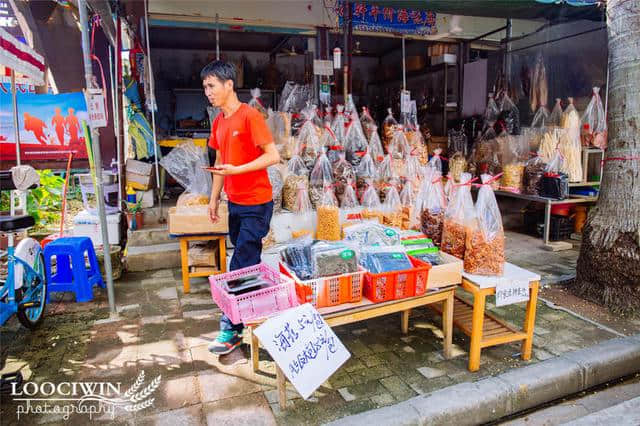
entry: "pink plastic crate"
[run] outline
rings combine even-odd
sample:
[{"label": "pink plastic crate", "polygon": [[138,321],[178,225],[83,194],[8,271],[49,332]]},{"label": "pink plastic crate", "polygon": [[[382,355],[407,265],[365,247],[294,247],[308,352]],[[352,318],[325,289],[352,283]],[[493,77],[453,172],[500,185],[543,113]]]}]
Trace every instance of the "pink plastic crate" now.
[{"label": "pink plastic crate", "polygon": [[[213,300],[234,324],[267,317],[275,313],[299,305],[293,280],[281,274],[276,270],[266,264],[261,264],[221,274],[210,276],[209,278]],[[222,287],[224,282],[254,274],[259,273],[261,277],[274,285],[259,290],[239,295],[228,294]]]}]

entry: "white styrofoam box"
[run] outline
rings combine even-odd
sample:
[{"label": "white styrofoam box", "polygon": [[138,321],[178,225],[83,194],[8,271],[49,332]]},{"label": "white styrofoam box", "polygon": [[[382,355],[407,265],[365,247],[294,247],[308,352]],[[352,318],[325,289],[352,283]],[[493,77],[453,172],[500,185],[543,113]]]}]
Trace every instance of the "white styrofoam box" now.
[{"label": "white styrofoam box", "polygon": [[[85,236],[90,238],[94,246],[101,246],[103,242],[99,218],[97,215],[93,215],[85,210],[81,210],[74,218],[73,236]],[[111,244],[116,245],[120,243],[120,214],[115,214],[107,215],[107,227],[109,242]]]},{"label": "white styrofoam box", "polygon": [[456,64],[457,58],[455,54],[449,54],[448,53],[438,56],[431,57],[432,65],[437,65],[443,63],[452,64]]},{"label": "white styrofoam box", "polygon": [[148,190],[146,191],[136,191],[136,199],[138,202],[141,198],[142,199],[141,206],[143,208],[152,208],[154,205],[154,190]]}]

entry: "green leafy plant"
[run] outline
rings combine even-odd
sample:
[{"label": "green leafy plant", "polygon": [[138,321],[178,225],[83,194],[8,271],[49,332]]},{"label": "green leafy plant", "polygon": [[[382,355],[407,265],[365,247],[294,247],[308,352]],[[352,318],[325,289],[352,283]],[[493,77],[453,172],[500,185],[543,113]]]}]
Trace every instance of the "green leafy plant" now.
[{"label": "green leafy plant", "polygon": [[55,175],[50,169],[36,171],[40,177],[40,186],[34,189],[30,190],[27,199],[27,210],[30,215],[34,217],[36,223],[42,226],[53,223],[57,220],[61,213],[61,208],[64,186],[64,179]]}]

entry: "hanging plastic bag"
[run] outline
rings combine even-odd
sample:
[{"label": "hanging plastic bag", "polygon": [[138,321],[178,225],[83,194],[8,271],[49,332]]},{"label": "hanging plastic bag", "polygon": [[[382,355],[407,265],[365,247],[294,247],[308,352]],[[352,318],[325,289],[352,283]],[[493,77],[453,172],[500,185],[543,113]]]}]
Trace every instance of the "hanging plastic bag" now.
[{"label": "hanging plastic bag", "polygon": [[345,136],[346,140],[344,145],[347,159],[353,166],[357,166],[360,162],[364,154],[368,149],[368,142],[365,136],[361,125],[356,115],[349,124]]},{"label": "hanging plastic bag", "polygon": [[310,175],[310,198],[312,207],[316,208],[324,195],[325,187],[333,184],[333,177],[331,164],[328,159],[327,155],[322,153],[318,159]]},{"label": "hanging plastic bag", "polygon": [[205,151],[195,145],[191,140],[180,144],[174,148],[165,156],[160,160],[160,164],[188,193],[210,195],[212,180],[211,173],[203,168],[209,166],[209,161]]},{"label": "hanging plastic bag", "polygon": [[540,193],[542,180],[547,165],[544,162],[538,155],[535,155],[526,163],[524,172],[523,183],[523,193],[530,195],[539,195]]},{"label": "hanging plastic bag", "polygon": [[390,155],[395,159],[399,159],[403,160],[407,158],[411,150],[407,139],[404,132],[398,128],[393,134],[392,140],[388,148],[388,155]]},{"label": "hanging plastic bag", "polygon": [[400,198],[402,218],[402,223],[401,227],[404,231],[412,228],[413,220],[413,206],[416,200],[416,190],[414,190],[414,186],[411,181],[407,181],[404,186],[400,194]]},{"label": "hanging plastic bag", "polygon": [[460,259],[464,259],[466,239],[466,226],[475,216],[473,200],[471,196],[471,188],[472,178],[469,173],[463,173],[461,177],[462,183],[458,185],[449,204],[448,204],[445,212],[442,236],[441,250],[446,252]]},{"label": "hanging plastic bag", "polygon": [[557,150],[552,160],[548,163],[543,177],[541,183],[540,196],[561,200],[567,198],[569,191],[569,177],[560,171],[564,168],[563,164],[564,160],[561,150]]},{"label": "hanging plastic bag", "polygon": [[500,150],[499,153],[502,172],[502,177],[500,185],[503,190],[515,193],[520,193],[522,188],[522,180],[524,172],[524,164],[528,151],[528,143],[524,137],[518,135],[514,136],[504,132],[497,139],[498,145]]},{"label": "hanging plastic bag", "polygon": [[256,109],[262,114],[265,119],[267,119],[269,115],[260,98],[261,94],[261,90],[259,88],[255,88],[250,90],[251,98],[248,105]]},{"label": "hanging plastic bag", "polygon": [[314,117],[317,117],[315,106],[311,105],[301,112],[304,118],[304,122],[298,133],[297,140],[298,138],[300,156],[308,169],[311,169],[315,163],[322,150],[320,142],[320,130],[314,122]]},{"label": "hanging plastic bag", "polygon": [[569,104],[563,114],[562,127],[567,130],[567,133],[561,136],[558,141],[558,146],[564,158],[563,163],[562,172],[568,175],[570,182],[578,182],[582,181],[582,148],[580,138],[580,127],[581,127],[579,115],[573,103],[573,98],[568,98]]},{"label": "hanging plastic bag", "polygon": [[442,149],[438,148],[434,150],[432,158],[429,160],[428,167],[430,167],[434,170],[439,172],[442,173],[442,161],[441,157]]},{"label": "hanging plastic bag", "polygon": [[562,119],[563,111],[560,98],[556,98],[556,101],[548,120],[548,126],[555,126],[559,127],[562,123]]},{"label": "hanging plastic bag", "polygon": [[532,120],[531,125],[532,128],[543,128],[547,126],[550,120],[550,113],[545,106],[540,106],[540,107],[535,114]]},{"label": "hanging plastic bag", "polygon": [[501,214],[492,188],[488,182],[493,178],[489,175],[483,174],[481,178],[483,182],[479,189],[475,208],[475,217],[467,221],[466,236],[466,244],[464,256],[464,269],[467,273],[483,275],[496,275],[500,276],[503,274],[505,258],[504,249],[505,241]]},{"label": "hanging plastic bag", "polygon": [[363,106],[362,111],[360,117],[360,121],[364,131],[367,140],[371,141],[372,134],[377,131],[377,126],[375,121],[370,114],[368,108]]},{"label": "hanging plastic bag", "polygon": [[607,125],[605,113],[602,101],[599,94],[600,88],[594,86],[592,98],[587,107],[581,120],[582,127],[581,134],[583,146],[589,146],[591,145],[604,150],[607,146]]},{"label": "hanging plastic bag", "polygon": [[394,132],[398,126],[397,120],[393,117],[392,108],[387,108],[388,114],[383,123],[382,141],[385,152],[388,152],[388,146],[393,138]]},{"label": "hanging plastic bag", "polygon": [[273,210],[274,212],[278,212],[282,210],[282,196],[283,192],[284,182],[282,175],[277,165],[273,165],[269,167],[268,166],[267,170],[270,183],[272,187],[273,201],[274,205]]},{"label": "hanging plastic bag", "polygon": [[336,113],[334,117],[331,125],[331,129],[335,135],[340,144],[344,144],[346,140],[345,136],[346,134],[346,117],[344,113],[344,105],[337,105],[336,109]]},{"label": "hanging plastic bag", "polygon": [[365,219],[374,219],[381,223],[383,222],[383,218],[382,207],[378,193],[373,185],[369,183],[364,191],[361,201],[361,206],[364,208],[362,212],[362,217]]},{"label": "hanging plastic bag", "polygon": [[496,124],[500,123],[509,134],[516,135],[520,135],[520,115],[519,110],[515,104],[511,99],[508,94],[504,93],[501,104],[500,113],[498,120]]},{"label": "hanging plastic bag", "polygon": [[375,130],[373,130],[369,139],[369,152],[374,161],[380,163],[383,159],[385,154],[382,145],[380,138],[377,131],[377,127],[375,127]]},{"label": "hanging plastic bag", "polygon": [[440,174],[436,173],[426,180],[416,202],[416,209],[417,219],[422,233],[432,240],[435,245],[439,246],[441,245],[444,222],[444,218],[446,207],[446,200]]},{"label": "hanging plastic bag", "polygon": [[376,182],[378,179],[378,170],[369,152],[367,152],[363,157],[359,165],[355,168],[356,176],[356,181],[357,195],[359,199],[362,199],[363,194],[366,189],[370,186],[372,182]]},{"label": "hanging plastic bag", "polygon": [[488,97],[487,105],[485,109],[484,116],[485,120],[489,126],[493,126],[493,124],[497,120],[500,113],[500,110],[497,105],[494,98],[494,94],[490,93]]},{"label": "hanging plastic bag", "polygon": [[402,226],[402,206],[398,192],[395,187],[391,186],[387,192],[384,203],[382,204],[383,220],[383,224],[389,226],[399,228]]},{"label": "hanging plastic bag", "polygon": [[460,182],[461,177],[462,173],[466,171],[467,166],[467,162],[465,157],[462,152],[456,152],[450,157],[449,162],[449,172],[453,178],[454,182]]},{"label": "hanging plastic bag", "polygon": [[320,240],[325,240],[336,241],[341,239],[340,214],[337,200],[330,185],[324,189],[324,193],[317,207],[317,223],[316,238]]},{"label": "hanging plastic bag", "polygon": [[332,108],[330,106],[326,106],[324,110],[324,114],[323,119],[324,125],[329,127],[330,128],[333,122],[334,116],[332,112]]},{"label": "hanging plastic bag", "polygon": [[460,130],[452,129],[448,130],[448,155],[451,156],[457,152],[463,153],[461,154],[466,157],[467,154],[468,144],[467,136],[464,130],[464,126]]},{"label": "hanging plastic bag", "polygon": [[342,200],[346,188],[356,181],[356,175],[353,166],[346,161],[345,154],[343,151],[339,151],[338,160],[332,166],[333,180],[334,178],[335,194],[340,202]]},{"label": "hanging plastic bag", "polygon": [[396,190],[401,189],[401,183],[399,175],[394,172],[394,160],[389,153],[379,165],[376,185],[379,193],[380,200],[384,202],[387,192],[391,186],[396,187]]},{"label": "hanging plastic bag", "polygon": [[299,182],[297,188],[297,192],[294,206],[292,211],[296,213],[294,221],[297,233],[300,235],[307,233],[313,236],[313,221],[314,215],[309,196],[308,186],[303,182]]},{"label": "hanging plastic bag", "polygon": [[424,167],[421,165],[417,155],[412,151],[407,159],[401,180],[403,190],[406,185],[412,185],[413,190],[415,195],[419,189],[422,181],[424,177]]},{"label": "hanging plastic bag", "polygon": [[351,180],[345,187],[343,196],[340,205],[341,208],[347,210],[355,209],[359,207],[359,204],[355,188],[355,183]]},{"label": "hanging plastic bag", "polygon": [[290,211],[295,211],[296,202],[298,195],[298,189],[300,184],[305,185],[308,192],[309,181],[308,174],[308,170],[301,158],[297,155],[296,155],[290,159],[287,165],[287,174],[285,178],[283,190],[283,208],[284,208]]}]

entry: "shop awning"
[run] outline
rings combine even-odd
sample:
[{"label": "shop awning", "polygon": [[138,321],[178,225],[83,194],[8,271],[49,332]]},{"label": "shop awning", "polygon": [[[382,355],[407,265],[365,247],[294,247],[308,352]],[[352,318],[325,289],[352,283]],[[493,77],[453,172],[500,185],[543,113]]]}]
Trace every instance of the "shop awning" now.
[{"label": "shop awning", "polygon": [[16,72],[25,75],[31,79],[35,85],[40,85],[44,84],[44,73],[45,71],[44,58],[24,43],[21,42],[0,27],[0,64],[10,68]]},{"label": "shop awning", "polygon": [[376,0],[369,3],[385,6],[390,6],[396,9],[401,8],[425,10],[430,10],[440,13],[469,16],[523,19],[543,19],[551,21],[584,19],[595,20],[602,20],[603,9],[597,5],[597,0],[401,0],[397,1],[387,0]]}]

